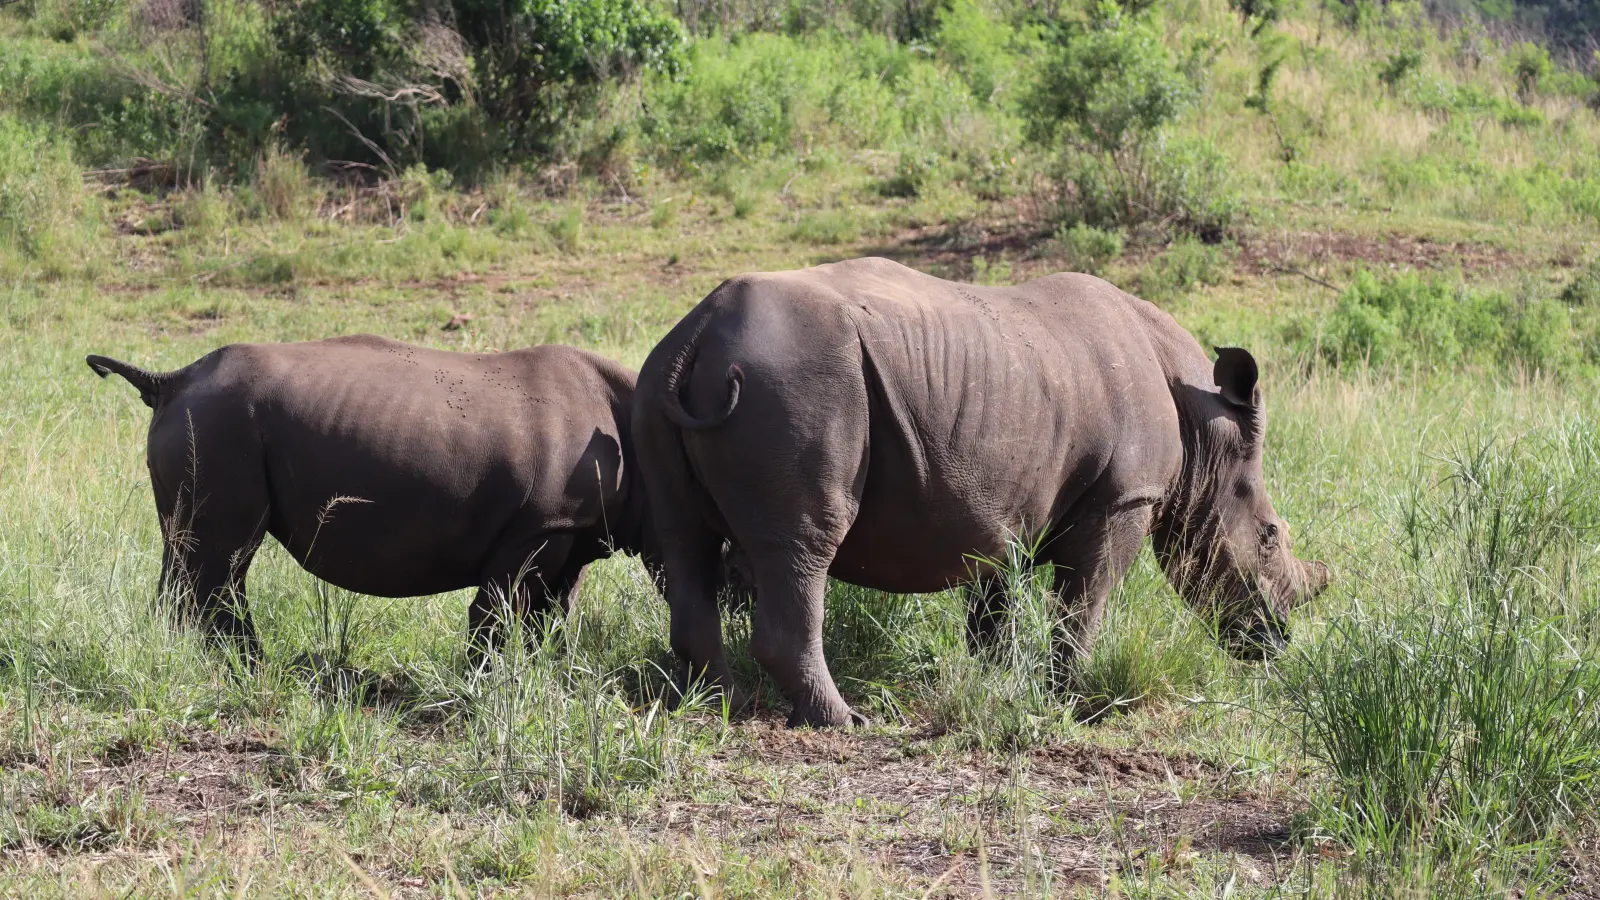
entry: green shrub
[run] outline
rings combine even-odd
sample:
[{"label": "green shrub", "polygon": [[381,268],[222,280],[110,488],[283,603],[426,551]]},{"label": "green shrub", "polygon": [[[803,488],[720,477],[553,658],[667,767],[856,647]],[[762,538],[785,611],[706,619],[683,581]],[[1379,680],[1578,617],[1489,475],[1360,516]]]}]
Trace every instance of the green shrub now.
[{"label": "green shrub", "polygon": [[935,180],[941,167],[941,161],[938,156],[930,153],[912,150],[902,152],[899,157],[894,172],[880,187],[880,192],[887,196],[902,197],[910,197],[919,195]]},{"label": "green shrub", "polygon": [[1576,359],[1576,339],[1567,309],[1550,298],[1538,296],[1513,297],[1498,291],[1475,291],[1459,280],[1409,272],[1383,278],[1361,269],[1343,295],[1322,332],[1320,348],[1324,358],[1333,363],[1437,367],[1467,363],[1486,364],[1516,363],[1533,370],[1551,372],[1564,370]]},{"label": "green shrub", "polygon": [[479,102],[498,126],[508,131],[513,146],[539,146],[556,118],[584,99],[584,92],[605,80],[643,68],[673,73],[682,61],[683,30],[677,20],[651,4],[634,0],[519,0],[509,4],[492,0],[455,0],[455,23],[471,52]]},{"label": "green shrub", "polygon": [[271,217],[283,221],[299,221],[314,213],[321,200],[321,192],[314,183],[304,161],[296,154],[274,144],[267,147],[257,161],[254,183],[255,195],[264,212]]},{"label": "green shrub", "polygon": [[419,82],[445,89],[433,104],[461,99],[480,108],[509,149],[545,149],[560,117],[582,108],[599,84],[642,68],[674,72],[681,61],[683,31],[677,20],[649,3],[624,0],[518,0],[509,4],[484,0],[452,0],[446,17],[404,0],[298,0],[279,19],[274,27],[279,49],[287,57],[310,60],[379,86],[379,95],[367,98],[371,107],[382,110],[385,96],[396,89],[383,86]]},{"label": "green shrub", "polygon": [[1105,264],[1120,256],[1123,250],[1124,238],[1120,232],[1104,230],[1080,222],[1070,227],[1063,226],[1057,230],[1053,242],[1057,251],[1066,259],[1067,263],[1078,271],[1097,275],[1103,273]]},{"label": "green shrub", "polygon": [[1199,55],[1181,65],[1167,49],[1155,19],[1127,13],[1114,3],[1102,2],[1087,25],[1060,27],[1033,88],[1024,100],[1029,137],[1038,144],[1063,145],[1056,170],[1064,220],[1104,227],[1127,227],[1154,221],[1216,241],[1231,223],[1239,207],[1228,186],[1226,161],[1214,144],[1201,139],[1170,140],[1169,129],[1198,97]]},{"label": "green shrub", "polygon": [[935,13],[938,29],[933,40],[940,54],[963,79],[976,100],[985,103],[995,102],[1006,94],[1019,75],[1022,61],[1013,50],[1014,45],[1029,45],[1036,39],[1031,31],[1020,33],[1000,17],[989,14],[976,0],[952,0],[946,5],[940,6]]},{"label": "green shrub", "polygon": [[174,205],[174,216],[177,224],[190,238],[199,239],[210,237],[227,227],[232,219],[233,211],[228,198],[213,184],[208,182],[202,186],[188,189],[177,195]]},{"label": "green shrub", "polygon": [[1242,203],[1234,189],[1227,159],[1211,140],[1185,138],[1159,141],[1142,147],[1137,160],[1127,159],[1121,163],[1111,156],[1070,151],[1062,154],[1053,172],[1060,188],[1058,216],[1066,223],[1082,222],[1105,228],[1130,228],[1151,223],[1213,243],[1220,242],[1241,214]]},{"label": "green shrub", "polygon": [[584,222],[584,209],[577,204],[568,208],[549,225],[548,230],[559,248],[570,253],[576,252],[581,245]]},{"label": "green shrub", "polygon": [[652,78],[640,126],[643,147],[664,165],[681,170],[740,162],[808,148],[907,150],[907,161],[924,174],[933,161],[967,152],[977,155],[993,149],[997,135],[974,130],[971,123],[982,118],[978,103],[958,78],[907,47],[871,34],[843,35],[831,32],[800,37],[752,33],[732,40],[717,38],[696,43],[681,79]]},{"label": "green shrub", "polygon": [[1507,67],[1517,84],[1519,97],[1526,99],[1538,93],[1542,83],[1551,73],[1553,68],[1549,52],[1544,46],[1533,42],[1523,42],[1518,44],[1508,53],[1506,61]]},{"label": "green shrub", "polygon": [[1264,30],[1282,17],[1286,0],[1229,0],[1229,6],[1240,15],[1242,22],[1253,37],[1259,37]]},{"label": "green shrub", "polygon": [[1139,275],[1139,290],[1141,298],[1154,302],[1162,302],[1180,297],[1183,293],[1203,285],[1214,285],[1220,282],[1227,266],[1227,256],[1221,248],[1205,244],[1192,238],[1185,237],[1176,241],[1164,252],[1151,261]]},{"label": "green shrub", "polygon": [[454,180],[450,172],[443,169],[430,171],[427,166],[419,163],[406,169],[396,181],[395,186],[401,208],[408,219],[415,222],[422,222],[437,218],[447,211],[444,207],[447,203]]},{"label": "green shrub", "polygon": [[190,160],[204,125],[195,109],[178,99],[165,96],[121,76],[105,56],[75,52],[75,48],[16,40],[0,56],[0,107],[36,121],[56,122],[64,128],[61,136],[74,150],[74,157],[88,167],[121,168],[137,157],[166,161]]},{"label": "green shrub", "polygon": [[409,60],[407,45],[413,23],[411,10],[393,0],[299,0],[288,5],[273,24],[277,45],[284,53],[306,60],[326,60],[343,72],[368,81],[403,75]]},{"label": "green shrub", "polygon": [[27,124],[7,113],[0,112],[0,250],[13,247],[28,259],[48,258],[59,252],[67,252],[84,206],[84,192],[79,168],[73,162],[69,143],[44,128]]},{"label": "green shrub", "polygon": [[1600,258],[1597,258],[1573,277],[1572,281],[1564,287],[1560,296],[1561,302],[1574,307],[1587,307],[1600,308]]},{"label": "green shrub", "polygon": [[1041,66],[1038,82],[1026,99],[1030,138],[1042,142],[1064,139],[1108,156],[1139,148],[1176,120],[1196,99],[1196,90],[1167,49],[1155,19],[1127,14],[1116,4],[1102,1],[1090,23],[1081,27],[1063,26],[1056,35],[1056,43]]},{"label": "green shrub", "polygon": [[114,19],[125,6],[117,0],[32,0],[23,8],[31,16],[32,32],[46,36],[59,43],[72,43],[81,36],[93,36]]},{"label": "green shrub", "polygon": [[1379,81],[1388,87],[1396,87],[1410,75],[1419,69],[1425,59],[1424,53],[1418,49],[1408,49],[1390,55],[1379,68],[1378,75]]}]

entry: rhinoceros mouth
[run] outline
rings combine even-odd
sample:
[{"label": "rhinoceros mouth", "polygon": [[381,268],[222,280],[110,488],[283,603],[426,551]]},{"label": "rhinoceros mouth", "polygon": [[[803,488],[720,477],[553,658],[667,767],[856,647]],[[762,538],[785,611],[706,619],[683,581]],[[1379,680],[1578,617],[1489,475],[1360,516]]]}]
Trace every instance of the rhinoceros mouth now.
[{"label": "rhinoceros mouth", "polygon": [[1259,637],[1245,636],[1228,642],[1230,655],[1243,662],[1263,662],[1275,659],[1288,647],[1288,637],[1286,632]]},{"label": "rhinoceros mouth", "polygon": [[1234,658],[1247,662],[1260,662],[1275,659],[1285,650],[1289,642],[1289,631],[1287,625],[1279,621],[1257,618],[1244,628],[1231,631],[1222,639],[1225,648]]}]

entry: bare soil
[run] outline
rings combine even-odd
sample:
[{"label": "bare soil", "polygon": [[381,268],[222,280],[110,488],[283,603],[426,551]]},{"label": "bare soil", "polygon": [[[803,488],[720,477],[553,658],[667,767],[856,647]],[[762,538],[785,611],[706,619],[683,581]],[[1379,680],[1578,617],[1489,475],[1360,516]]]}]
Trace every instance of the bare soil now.
[{"label": "bare soil", "polygon": [[938,882],[952,895],[1009,894],[1030,877],[1037,883],[1044,865],[1056,885],[1104,886],[1112,874],[1131,875],[1153,865],[1168,869],[1191,866],[1201,854],[1230,863],[1245,881],[1269,884],[1298,857],[1289,837],[1289,821],[1298,809],[1289,800],[1255,793],[1230,774],[1195,756],[1079,745],[1050,746],[1009,757],[934,748],[935,737],[787,731],[778,721],[751,722],[713,762],[713,776],[735,789],[737,801],[699,802],[683,798],[664,802],[640,823],[650,832],[708,836],[746,846],[747,852],[782,853],[817,842],[846,841],[866,850],[878,865]]},{"label": "bare soil", "polygon": [[1427,237],[1394,233],[1375,235],[1327,230],[1267,232],[1248,235],[1241,242],[1235,265],[1245,273],[1260,276],[1273,276],[1291,270],[1304,270],[1316,274],[1326,273],[1327,269],[1357,263],[1384,268],[1441,269],[1459,268],[1464,271],[1501,270],[1526,263],[1507,249],[1483,243],[1437,242]]}]

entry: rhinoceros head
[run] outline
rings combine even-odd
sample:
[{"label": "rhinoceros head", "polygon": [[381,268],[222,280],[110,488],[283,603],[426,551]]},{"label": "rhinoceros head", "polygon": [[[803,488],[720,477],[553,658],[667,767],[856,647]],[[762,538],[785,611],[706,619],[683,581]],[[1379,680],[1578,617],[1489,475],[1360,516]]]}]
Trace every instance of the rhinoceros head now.
[{"label": "rhinoceros head", "polygon": [[1265,489],[1263,466],[1265,410],[1259,385],[1257,363],[1246,350],[1220,347],[1213,373],[1217,391],[1195,391],[1181,402],[1185,407],[1185,468],[1179,486],[1154,525],[1155,551],[1176,588],[1193,607],[1215,620],[1223,646],[1240,658],[1257,659],[1273,657],[1288,641],[1288,613],[1323,590],[1331,578],[1326,564],[1298,560],[1291,550],[1289,526],[1275,511]]}]

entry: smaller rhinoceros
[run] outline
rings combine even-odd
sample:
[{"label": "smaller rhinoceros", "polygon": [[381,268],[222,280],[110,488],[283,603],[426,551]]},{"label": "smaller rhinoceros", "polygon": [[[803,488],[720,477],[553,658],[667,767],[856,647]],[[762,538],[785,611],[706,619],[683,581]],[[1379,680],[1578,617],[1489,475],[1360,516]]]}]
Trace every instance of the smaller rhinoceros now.
[{"label": "smaller rhinoceros", "polygon": [[501,639],[497,613],[505,604],[531,617],[558,602],[564,611],[586,565],[616,549],[645,554],[649,533],[644,491],[635,482],[629,433],[635,374],[609,360],[573,347],[543,346],[502,353],[468,354],[423,348],[365,334],[312,342],[227,345],[172,373],[153,373],[101,355],[86,358],[98,375],[119,374],[135,386],[153,412],[146,458],[164,540],[160,593],[214,635],[234,638],[252,659],[259,649],[244,597],[244,577],[264,533],[274,536],[307,571],[344,589],[371,595],[408,598],[477,586],[468,618],[474,656]]}]

